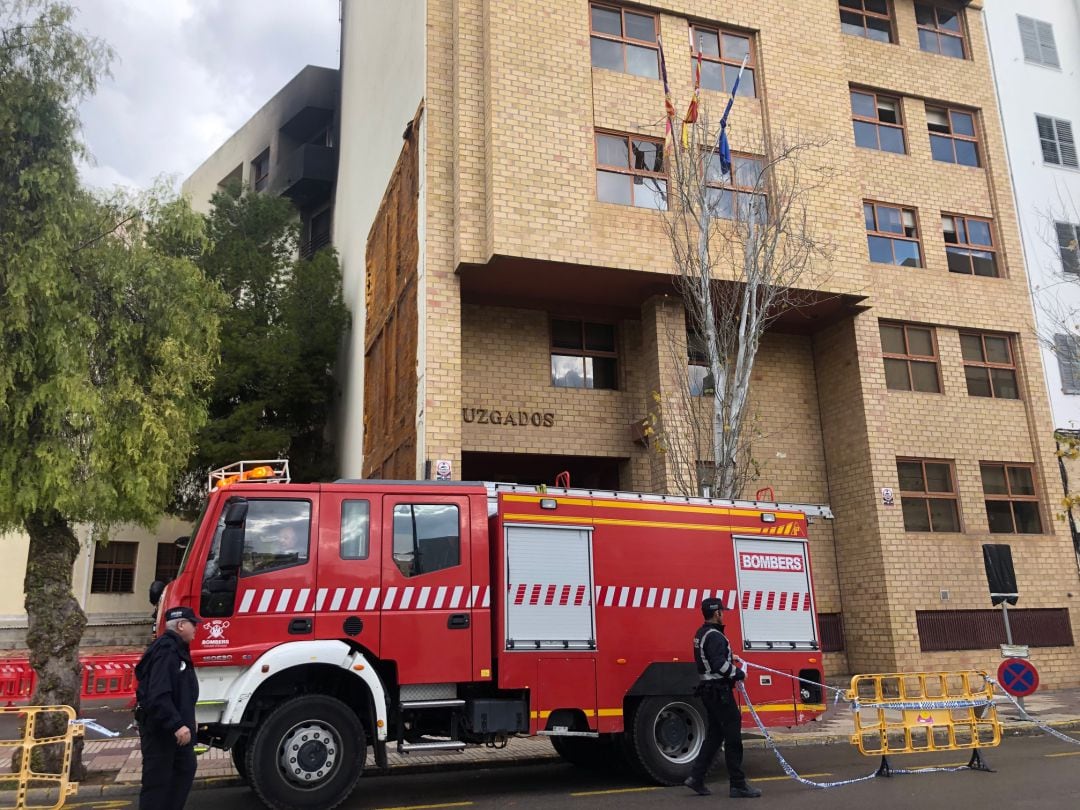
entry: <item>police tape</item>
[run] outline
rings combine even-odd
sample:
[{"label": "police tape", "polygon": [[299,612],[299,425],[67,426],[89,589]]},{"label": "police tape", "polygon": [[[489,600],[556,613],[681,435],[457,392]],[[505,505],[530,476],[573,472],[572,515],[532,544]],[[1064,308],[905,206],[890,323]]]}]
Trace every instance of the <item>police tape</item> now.
[{"label": "police tape", "polygon": [[834,704],[839,702],[839,699],[846,694],[845,690],[830,686],[826,684],[792,675],[790,672],[786,672],[774,669],[740,658],[741,663],[747,667],[752,667],[767,672],[779,675],[820,688],[832,691],[837,694]]},{"label": "police tape", "polygon": [[120,732],[113,731],[101,725],[92,719],[76,719],[69,722],[70,726],[78,724],[89,730],[93,731],[103,736],[112,738],[120,736]]},{"label": "police tape", "polygon": [[[1033,723],[1041,730],[1061,740],[1074,745],[1080,745],[1080,739],[1071,736],[1063,733],[1053,728],[1047,724],[1029,715],[1024,708],[1014,696],[1002,689],[1003,694],[1014,704],[1018,710],[1022,718]],[[994,686],[999,687],[998,682],[993,677],[987,676],[986,680]]]},{"label": "police tape", "polygon": [[[994,704],[994,700],[983,698],[985,699],[948,699],[925,701],[894,701],[876,702],[869,704],[869,708],[891,710],[917,710],[922,711],[945,710],[975,708],[983,708]],[[866,706],[857,700],[850,702],[851,708],[856,711]]]}]

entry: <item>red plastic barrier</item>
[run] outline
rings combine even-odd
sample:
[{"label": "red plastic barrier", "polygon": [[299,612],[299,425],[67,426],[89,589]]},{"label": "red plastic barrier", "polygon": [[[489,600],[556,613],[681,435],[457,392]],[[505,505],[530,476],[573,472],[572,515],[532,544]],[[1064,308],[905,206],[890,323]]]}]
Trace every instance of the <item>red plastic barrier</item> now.
[{"label": "red plastic barrier", "polygon": [[27,702],[32,694],[36,681],[36,675],[27,660],[9,660],[0,665],[0,702],[9,707],[19,703]]},{"label": "red plastic barrier", "polygon": [[129,698],[134,698],[136,687],[134,669],[140,658],[140,655],[117,655],[105,657],[90,656],[82,659],[83,671],[83,684],[81,694],[82,700]]},{"label": "red plastic barrier", "polygon": [[[103,656],[87,656],[81,659],[82,673],[81,700],[111,700],[128,698],[134,701],[136,686],[134,670],[140,658],[137,654]],[[36,676],[27,659],[8,659],[0,662],[0,703],[9,706],[28,703],[36,685]]]}]

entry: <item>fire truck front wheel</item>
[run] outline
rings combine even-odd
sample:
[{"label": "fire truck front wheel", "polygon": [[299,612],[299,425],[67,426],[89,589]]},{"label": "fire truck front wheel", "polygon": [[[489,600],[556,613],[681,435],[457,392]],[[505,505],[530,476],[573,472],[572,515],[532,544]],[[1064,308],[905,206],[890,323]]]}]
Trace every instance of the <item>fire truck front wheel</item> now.
[{"label": "fire truck front wheel", "polygon": [[704,707],[696,697],[646,697],[635,708],[628,728],[627,753],[642,775],[659,784],[666,785],[680,785],[689,775],[691,766],[704,740],[706,724]]},{"label": "fire truck front wheel", "polygon": [[361,775],[366,757],[366,741],[363,727],[353,711],[341,701],[324,695],[303,695],[285,702],[272,711],[259,725],[247,747],[247,773],[250,785],[271,810],[298,810],[308,808],[330,810],[345,800],[353,790]]}]

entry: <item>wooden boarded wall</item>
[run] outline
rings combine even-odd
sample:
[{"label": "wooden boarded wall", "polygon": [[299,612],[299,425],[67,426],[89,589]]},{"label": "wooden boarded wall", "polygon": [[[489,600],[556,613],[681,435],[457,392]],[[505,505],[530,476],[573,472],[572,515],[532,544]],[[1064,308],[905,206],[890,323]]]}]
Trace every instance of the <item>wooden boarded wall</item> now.
[{"label": "wooden boarded wall", "polygon": [[418,315],[417,297],[419,156],[418,151],[420,109],[405,134],[405,143],[381,203],[367,241],[365,286],[366,306],[364,408],[364,451],[363,476],[372,478],[411,479],[416,477],[416,415]]}]

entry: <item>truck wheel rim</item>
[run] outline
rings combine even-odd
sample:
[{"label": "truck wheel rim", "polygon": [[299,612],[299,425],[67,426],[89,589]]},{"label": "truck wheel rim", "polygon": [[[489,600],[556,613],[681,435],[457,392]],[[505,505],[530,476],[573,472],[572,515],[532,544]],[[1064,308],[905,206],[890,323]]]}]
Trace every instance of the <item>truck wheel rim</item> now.
[{"label": "truck wheel rim", "polygon": [[704,739],[704,723],[698,711],[688,703],[674,702],[663,707],[657,714],[654,724],[654,742],[659,753],[672,763],[681,764],[692,762],[700,749]]},{"label": "truck wheel rim", "polygon": [[279,765],[284,776],[295,785],[305,787],[316,787],[326,782],[335,771],[341,747],[339,737],[333,728],[323,723],[308,721],[292,727],[283,737],[279,750]]}]

